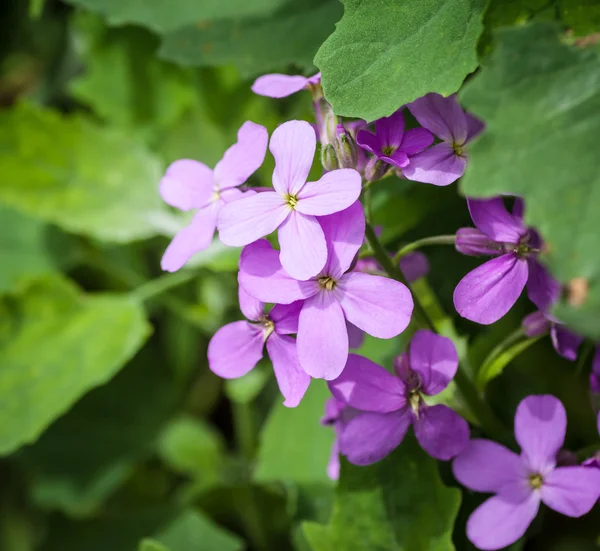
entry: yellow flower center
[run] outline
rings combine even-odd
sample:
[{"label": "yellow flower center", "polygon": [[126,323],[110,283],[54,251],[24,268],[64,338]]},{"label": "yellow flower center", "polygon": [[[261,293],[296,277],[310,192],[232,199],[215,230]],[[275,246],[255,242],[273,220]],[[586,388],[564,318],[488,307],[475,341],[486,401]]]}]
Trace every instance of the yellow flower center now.
[{"label": "yellow flower center", "polygon": [[326,290],[330,291],[335,287],[336,283],[331,277],[327,276],[323,276],[323,277],[318,278],[318,282],[321,287],[322,288]]},{"label": "yellow flower center", "polygon": [[533,474],[529,476],[529,483],[532,488],[537,490],[541,488],[543,483],[543,477],[539,474]]},{"label": "yellow flower center", "polygon": [[295,208],[298,203],[298,200],[296,196],[288,195],[287,194],[286,198],[288,205],[293,209]]}]

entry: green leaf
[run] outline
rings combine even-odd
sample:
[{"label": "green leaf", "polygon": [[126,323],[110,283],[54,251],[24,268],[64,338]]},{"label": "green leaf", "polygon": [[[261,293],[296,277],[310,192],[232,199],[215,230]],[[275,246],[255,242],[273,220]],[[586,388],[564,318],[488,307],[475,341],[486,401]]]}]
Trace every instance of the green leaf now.
[{"label": "green leaf", "polygon": [[151,539],[143,539],[140,543],[138,551],[171,551],[159,542]]},{"label": "green leaf", "polygon": [[0,404],[0,454],[9,453],[25,443],[34,441],[51,422],[66,411],[85,392],[109,380],[140,348],[150,331],[142,306],[125,296],[103,294],[84,296],[68,281],[60,279],[49,279],[35,282],[7,304],[11,310],[10,335],[1,331],[0,336],[10,336],[0,343],[0,392],[4,397]]},{"label": "green leaf", "polygon": [[437,92],[446,96],[457,91],[468,74],[478,66],[476,50],[477,42],[483,29],[482,18],[487,0],[382,0],[376,3],[353,0],[344,0],[344,14],[335,31],[320,48],[314,62],[321,71],[324,93],[337,115],[356,117],[371,121],[391,114],[401,106],[429,92]]},{"label": "green leaf", "polygon": [[269,361],[261,361],[255,368],[245,375],[236,379],[225,380],[225,392],[227,396],[231,401],[242,404],[248,404],[255,400],[270,379],[272,372],[272,368]]},{"label": "green leaf", "polygon": [[131,23],[147,27],[158,33],[162,33],[174,30],[184,25],[195,24],[201,27],[207,25],[212,20],[263,14],[271,12],[281,5],[286,0],[253,0],[249,2],[245,0],[171,0],[167,3],[162,0],[136,0],[124,2],[120,0],[66,0],[72,4],[102,14],[111,25],[121,25]]},{"label": "green leaf", "polygon": [[106,241],[125,242],[150,237],[160,233],[172,233],[181,227],[180,221],[164,206],[156,190],[161,176],[161,165],[150,153],[126,135],[104,129],[81,117],[64,116],[47,109],[22,104],[0,114],[0,164],[3,168],[3,184],[0,188],[0,202],[39,219],[54,223],[65,230],[90,236]]},{"label": "green leaf", "polygon": [[319,46],[333,29],[334,24],[341,15],[341,7],[337,0],[304,0],[300,2],[290,2],[275,14],[266,17],[217,22],[205,27],[189,26],[166,35],[159,53],[162,58],[184,65],[203,66],[213,66],[227,64],[235,64],[245,76],[252,76],[277,69],[292,63],[307,70],[313,70],[312,59]]},{"label": "green leaf", "polygon": [[262,431],[260,446],[255,474],[255,479],[260,482],[287,481],[301,483],[328,482],[326,469],[334,437],[333,429],[321,426],[320,419],[323,415],[325,403],[330,396],[326,386],[322,381],[314,380],[299,406],[295,408],[287,408],[280,403],[275,404]]},{"label": "green leaf", "polygon": [[459,509],[461,492],[457,489],[444,487],[440,479],[435,460],[425,454],[417,444],[414,438],[408,437],[398,449],[377,464],[366,467],[354,466],[342,460],[341,474],[332,517],[329,524],[325,526],[313,523],[304,523],[305,534],[314,551],[448,551],[454,551],[452,540],[453,524]]},{"label": "green leaf", "polygon": [[600,56],[597,51],[580,50],[561,44],[556,25],[538,24],[514,29],[505,29],[496,33],[496,48],[481,72],[468,85],[461,96],[466,106],[486,121],[487,130],[469,149],[470,165],[462,181],[462,190],[466,195],[479,197],[500,194],[512,194],[524,197],[526,205],[525,221],[539,230],[545,242],[547,253],[543,255],[555,277],[565,283],[578,276],[590,281],[590,295],[585,305],[587,313],[582,315],[574,308],[565,308],[560,312],[561,319],[575,324],[575,328],[596,337],[600,336],[600,295],[598,288],[600,273],[600,257],[597,253],[597,237],[600,233],[600,178],[597,168],[597,155],[592,145],[600,132]]},{"label": "green leaf", "polygon": [[600,4],[595,0],[559,0],[559,4],[563,21],[578,36],[595,33],[600,31]]},{"label": "green leaf", "polygon": [[54,266],[52,260],[45,247],[44,237],[46,228],[44,224],[21,214],[11,209],[0,207],[0,293],[9,291],[26,278],[34,278],[41,275],[48,274],[54,271]]}]

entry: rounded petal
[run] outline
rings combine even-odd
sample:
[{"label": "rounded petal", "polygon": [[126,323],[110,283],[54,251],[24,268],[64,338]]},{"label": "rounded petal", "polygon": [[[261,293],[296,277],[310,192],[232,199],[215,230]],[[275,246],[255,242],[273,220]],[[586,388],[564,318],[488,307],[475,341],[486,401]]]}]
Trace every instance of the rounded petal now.
[{"label": "rounded petal", "polygon": [[408,282],[411,283],[426,276],[430,270],[429,262],[426,255],[420,251],[416,251],[402,256],[399,262],[399,267]]},{"label": "rounded petal", "polygon": [[413,423],[416,438],[423,449],[431,456],[439,460],[447,461],[461,453],[468,443],[470,433],[468,423],[459,415],[455,411],[444,405],[439,404],[422,408],[418,418]]},{"label": "rounded petal", "polygon": [[219,212],[218,220],[219,238],[225,244],[231,246],[242,246],[247,245],[271,233],[279,227],[289,215],[291,211],[289,206],[280,195],[274,192],[262,192],[227,203]]},{"label": "rounded petal", "polygon": [[485,129],[485,123],[473,115],[468,112],[464,112],[467,119],[467,136],[465,144],[469,142]]},{"label": "rounded petal", "polygon": [[274,250],[267,240],[262,239],[247,246],[243,249],[240,259],[240,270],[238,276],[239,283],[247,293],[259,300],[266,302],[280,304],[288,304],[311,296],[318,292],[319,288],[316,281],[298,281],[287,274],[281,265],[279,258],[279,251]]},{"label": "rounded petal", "polygon": [[379,119],[375,122],[376,134],[380,143],[385,147],[399,148],[402,144],[404,133],[404,117],[401,108],[388,117],[384,117]]},{"label": "rounded petal", "polygon": [[528,473],[521,457],[507,448],[493,441],[481,439],[471,439],[463,451],[454,459],[452,467],[455,478],[464,486],[475,491],[497,493],[503,488],[525,481]]},{"label": "rounded petal", "polygon": [[467,535],[470,541],[478,548],[485,551],[501,549],[515,542],[523,536],[539,510],[540,499],[538,493],[532,492],[527,494],[518,500],[510,496],[495,496],[487,500],[472,513],[467,523]]},{"label": "rounded petal", "polygon": [[550,321],[542,311],[536,311],[526,316],[522,321],[522,327],[526,336],[529,337],[534,337],[547,334],[551,327]]},{"label": "rounded petal", "polygon": [[274,98],[282,98],[293,94],[307,87],[310,79],[299,75],[271,74],[267,74],[256,79],[251,88],[254,93],[258,95]]},{"label": "rounded petal", "polygon": [[266,345],[269,356],[272,362],[275,375],[280,391],[286,400],[282,404],[287,407],[297,407],[309,386],[311,378],[300,366],[297,354],[295,338],[287,336],[281,336],[276,333],[272,333],[267,340]]},{"label": "rounded petal", "polygon": [[458,368],[459,361],[456,349],[451,340],[428,330],[419,330],[414,335],[410,344],[410,366],[412,370],[418,373],[424,393],[431,396],[439,393],[446,388],[455,375]]},{"label": "rounded petal", "polygon": [[379,365],[364,357],[351,353],[342,372],[336,379],[328,383],[329,388],[335,399],[359,410],[383,413],[400,410],[406,406],[405,387],[401,380],[390,373]]},{"label": "rounded petal", "polygon": [[570,361],[576,361],[579,348],[583,342],[584,338],[573,333],[564,327],[558,324],[553,324],[551,327],[550,333],[553,346],[557,353],[564,358]]},{"label": "rounded petal", "polygon": [[455,246],[457,251],[463,254],[471,256],[496,256],[505,254],[503,244],[492,240],[482,232],[475,228],[467,227],[469,228],[459,228],[456,233],[456,241]]},{"label": "rounded petal", "polygon": [[303,302],[301,299],[290,304],[276,304],[269,313],[269,317],[275,324],[275,332],[281,335],[292,334],[296,334],[298,330],[299,316],[301,310],[303,306]]},{"label": "rounded petal", "polygon": [[436,93],[429,93],[424,96],[417,99],[408,105],[408,109],[422,126],[435,134],[442,140],[462,144],[466,141],[468,134],[468,126],[467,119],[463,110],[458,103],[455,95],[444,97]]},{"label": "rounded petal", "polygon": [[352,323],[367,333],[378,338],[391,338],[396,336],[406,329],[410,321],[414,305],[411,294],[407,287],[399,282],[388,278],[357,272],[352,272],[344,275],[339,281],[334,291],[347,319]]},{"label": "rounded petal", "polygon": [[398,149],[389,155],[380,155],[379,158],[383,161],[387,163],[395,166],[399,168],[403,168],[409,165],[410,161],[408,156],[402,149]]},{"label": "rounded petal", "polygon": [[467,202],[471,217],[476,227],[493,240],[499,242],[503,242],[517,244],[527,231],[523,225],[521,219],[509,213],[504,204],[502,197],[497,197],[489,199],[477,199],[467,198]]},{"label": "rounded petal", "polygon": [[403,175],[409,180],[432,184],[438,186],[446,186],[451,184],[463,175],[467,162],[465,157],[457,155],[451,145],[445,142],[442,142],[411,157],[408,165],[403,168]]},{"label": "rounded petal", "polygon": [[381,146],[379,138],[372,133],[366,130],[359,130],[356,137],[357,144],[363,149],[364,149],[376,156],[381,155]]},{"label": "rounded petal", "polygon": [[305,183],[313,162],[316,148],[316,136],[313,127],[306,121],[291,120],[282,124],[272,134],[270,144],[270,150],[275,160],[275,169],[273,175],[273,187],[281,194],[296,195]]},{"label": "rounded petal", "polygon": [[458,284],[454,292],[454,304],[460,316],[475,322],[486,325],[493,323],[501,318],[507,313],[517,300],[526,284],[528,273],[528,266],[526,260],[518,259],[514,254],[506,254],[488,261],[466,275]]},{"label": "rounded petal", "polygon": [[409,130],[404,133],[401,149],[407,156],[412,156],[422,151],[431,145],[434,140],[434,136],[430,131],[424,128],[415,128]]},{"label": "rounded petal", "polygon": [[564,406],[558,399],[551,395],[531,395],[521,401],[515,415],[515,437],[522,450],[522,455],[532,471],[544,475],[556,466],[556,456],[564,442],[566,432],[567,418]]},{"label": "rounded petal", "polygon": [[264,337],[262,328],[244,321],[238,321],[226,325],[219,329],[210,340],[208,348],[208,360],[210,369],[217,375],[223,378],[229,379],[241,377],[253,369],[256,364],[263,356]]},{"label": "rounded petal", "polygon": [[256,299],[247,293],[241,285],[238,287],[238,296],[241,313],[249,320],[257,322],[264,313],[264,303],[261,301]]},{"label": "rounded petal", "polygon": [[561,286],[559,282],[552,277],[546,267],[535,259],[529,259],[529,275],[527,283],[527,293],[530,300],[542,311],[548,312],[550,308],[559,298],[561,290]]},{"label": "rounded petal", "polygon": [[298,353],[301,366],[311,377],[329,380],[337,378],[344,368],[348,355],[348,338],[343,311],[331,292],[321,291],[314,296],[306,300],[301,312],[297,337]]},{"label": "rounded petal", "polygon": [[348,333],[349,343],[349,349],[357,349],[361,347],[364,343],[365,333],[353,324],[347,321],[346,324]]},{"label": "rounded petal", "polygon": [[296,208],[298,212],[309,215],[322,216],[332,214],[346,209],[358,200],[362,190],[360,174],[356,170],[348,168],[343,168],[330,171],[323,175],[318,181],[306,183],[297,195],[298,201]]},{"label": "rounded petal", "polygon": [[568,466],[555,469],[545,477],[541,490],[541,496],[542,502],[552,509],[564,515],[571,517],[578,517],[588,513],[600,498],[600,469],[581,466]]},{"label": "rounded petal", "polygon": [[213,171],[201,162],[187,159],[182,159],[174,162],[168,167],[164,177],[160,180],[159,189],[161,197],[167,204],[184,211],[196,208],[202,208],[210,203],[214,192]]},{"label": "rounded petal", "polygon": [[304,215],[293,210],[288,217],[279,228],[280,260],[283,267],[289,275],[298,280],[307,280],[317,275],[324,268],[327,258],[327,246],[322,228],[317,219],[313,216]]},{"label": "rounded petal", "polygon": [[227,149],[222,159],[217,164],[214,170],[215,184],[221,190],[242,185],[262,164],[266,154],[268,139],[268,131],[262,126],[247,120],[241,127],[237,134],[237,142]]},{"label": "rounded petal", "polygon": [[340,452],[347,457],[348,461],[356,465],[369,465],[382,459],[397,447],[402,441],[410,424],[410,415],[404,409],[402,412],[382,413],[364,412],[357,415],[347,423],[339,437]]}]

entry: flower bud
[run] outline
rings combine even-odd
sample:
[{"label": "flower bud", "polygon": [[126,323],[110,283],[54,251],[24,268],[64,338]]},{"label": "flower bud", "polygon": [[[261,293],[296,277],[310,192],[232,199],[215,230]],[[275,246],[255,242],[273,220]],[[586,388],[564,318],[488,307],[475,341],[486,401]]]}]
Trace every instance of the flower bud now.
[{"label": "flower bud", "polygon": [[346,132],[342,125],[338,125],[337,130],[337,137],[334,142],[334,146],[340,168],[355,168],[358,161],[358,147],[355,140],[349,132]]},{"label": "flower bud", "polygon": [[550,329],[550,321],[542,311],[537,311],[526,316],[522,321],[522,327],[526,336],[529,337],[534,337],[546,334]]},{"label": "flower bud", "polygon": [[329,144],[324,144],[321,148],[321,162],[323,166],[326,171],[330,171],[334,170],[338,168],[338,160],[333,145]]},{"label": "flower bud", "polygon": [[379,180],[384,176],[388,169],[388,165],[376,157],[372,157],[367,163],[365,170],[365,179],[369,182],[373,182]]},{"label": "flower bud", "polygon": [[463,254],[471,256],[490,255],[495,256],[500,254],[504,254],[503,245],[492,240],[476,228],[460,228],[456,234],[456,247],[457,251]]},{"label": "flower bud", "polygon": [[322,109],[323,124],[323,128],[321,130],[321,142],[324,143],[331,144],[335,143],[337,134],[338,118],[334,113],[330,105],[327,102]]}]

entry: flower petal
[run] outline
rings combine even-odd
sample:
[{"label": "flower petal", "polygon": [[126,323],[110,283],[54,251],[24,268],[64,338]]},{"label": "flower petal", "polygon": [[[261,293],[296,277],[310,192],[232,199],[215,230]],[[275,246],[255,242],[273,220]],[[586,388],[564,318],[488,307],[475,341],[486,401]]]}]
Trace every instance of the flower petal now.
[{"label": "flower petal", "polygon": [[468,423],[455,411],[444,405],[440,404],[421,408],[419,416],[413,423],[416,438],[423,449],[431,456],[439,460],[447,461],[461,453],[469,442],[470,433]]},{"label": "flower petal", "polygon": [[295,208],[300,213],[318,216],[329,215],[343,210],[351,206],[359,197],[362,189],[361,184],[361,176],[356,170],[347,168],[334,170],[326,173],[318,181],[306,183],[297,195],[298,202]]},{"label": "flower petal", "polygon": [[168,167],[164,177],[160,180],[159,189],[161,197],[167,204],[184,211],[196,208],[202,208],[210,203],[214,191],[213,172],[210,168],[198,161],[186,159],[182,159],[174,162]]},{"label": "flower petal", "polygon": [[403,170],[403,174],[407,179],[423,183],[427,183],[439,186],[448,186],[462,176],[466,167],[467,162],[465,157],[457,155],[451,145],[445,142],[442,142],[411,157],[410,162]]},{"label": "flower petal", "polygon": [[337,378],[344,368],[348,355],[348,337],[343,312],[331,291],[321,291],[314,296],[306,300],[301,312],[297,337],[298,349],[298,354],[302,368],[312,377],[329,380]]},{"label": "flower petal", "polygon": [[532,492],[523,496],[518,500],[511,496],[495,496],[487,500],[472,513],[467,523],[467,535],[470,541],[478,548],[485,551],[501,549],[515,542],[523,536],[539,510],[540,498],[538,493]]},{"label": "flower petal", "polygon": [[273,249],[270,243],[263,239],[250,244],[243,249],[240,259],[240,270],[238,276],[239,283],[248,294],[264,302],[280,304],[289,304],[295,301],[309,297],[318,292],[318,284],[314,281],[303,282],[295,280],[284,271],[279,260],[279,252]]},{"label": "flower petal", "polygon": [[429,93],[424,96],[417,99],[408,105],[408,109],[422,126],[435,134],[442,140],[462,144],[466,141],[468,133],[468,126],[464,111],[458,103],[455,95],[444,97],[436,93]]},{"label": "flower petal", "polygon": [[384,147],[388,147],[397,148],[401,146],[404,134],[404,117],[401,108],[388,117],[384,117],[379,119],[375,122],[376,134],[380,143]]},{"label": "flower petal", "polygon": [[275,160],[275,169],[273,175],[273,185],[276,191],[282,194],[296,195],[305,183],[312,165],[316,148],[316,136],[313,128],[307,121],[292,120],[282,124],[272,134],[269,148]]},{"label": "flower petal", "polygon": [[346,321],[347,331],[348,331],[349,347],[351,349],[358,349],[363,345],[365,337],[365,333],[360,329],[350,322]]},{"label": "flower petal", "polygon": [[293,94],[307,87],[310,79],[299,75],[271,74],[267,74],[256,79],[251,88],[254,93],[258,95],[274,98],[282,98]]},{"label": "flower petal", "polygon": [[359,410],[383,413],[399,410],[406,406],[405,386],[403,382],[379,365],[364,357],[354,354],[350,354],[343,371],[336,379],[327,383],[334,398]]},{"label": "flower petal", "polygon": [[248,320],[255,321],[259,321],[260,317],[264,314],[264,303],[256,299],[247,293],[242,286],[238,286],[238,298],[241,312]]},{"label": "flower petal", "polygon": [[567,420],[565,409],[560,400],[550,395],[531,395],[522,400],[517,409],[515,417],[515,437],[522,450],[522,456],[533,472],[539,473],[543,476],[556,466],[556,456],[564,442],[566,432]]},{"label": "flower petal", "polygon": [[272,362],[275,375],[280,391],[286,400],[282,404],[287,407],[297,407],[309,386],[311,378],[300,366],[297,354],[296,341],[292,337],[286,336],[281,336],[276,333],[272,333],[267,340],[266,345],[269,356]]},{"label": "flower petal", "polygon": [[283,268],[294,278],[300,280],[307,280],[317,275],[324,268],[327,258],[327,246],[322,228],[317,219],[313,216],[305,215],[293,210],[280,227],[278,233],[280,248],[280,258]]},{"label": "flower petal", "polygon": [[382,459],[397,447],[402,441],[410,424],[410,415],[404,410],[400,412],[393,412],[384,414],[369,412],[360,413],[348,422],[341,433],[339,438],[340,452],[347,457],[348,461],[356,465],[369,465]]},{"label": "flower petal", "polygon": [[485,129],[485,123],[481,120],[470,113],[465,111],[465,115],[467,119],[467,137],[465,141],[465,144],[469,142]]},{"label": "flower petal", "polygon": [[492,240],[485,234],[476,228],[469,227],[465,228],[459,228],[456,233],[456,242],[455,244],[456,250],[462,254],[472,256],[496,256],[505,254],[503,244]]},{"label": "flower petal", "polygon": [[541,496],[542,502],[552,509],[564,515],[571,517],[578,517],[588,513],[600,498],[600,469],[578,466],[557,467],[545,477],[541,490]]},{"label": "flower petal", "polygon": [[410,343],[410,366],[412,370],[418,373],[422,389],[424,393],[431,396],[439,393],[446,388],[455,375],[458,368],[459,359],[455,346],[451,340],[428,330],[419,330],[414,335]]},{"label": "flower petal", "polygon": [[521,220],[509,213],[504,204],[502,197],[496,197],[489,199],[477,199],[467,198],[467,202],[471,217],[476,227],[493,240],[499,242],[518,244],[522,236],[524,236],[527,230],[523,225]]},{"label": "flower petal", "polygon": [[296,334],[298,330],[299,316],[301,310],[303,306],[303,302],[301,299],[290,304],[276,304],[269,313],[269,317],[275,324],[275,330],[279,335]]},{"label": "flower petal", "polygon": [[174,272],[183,267],[194,254],[210,246],[215,231],[217,215],[220,207],[220,203],[214,203],[206,207],[199,210],[194,216],[190,224],[176,234],[166,250],[161,260],[161,268],[166,271]]},{"label": "flower petal", "polygon": [[401,148],[408,156],[412,156],[422,151],[431,145],[434,140],[433,134],[428,130],[424,128],[414,128],[405,132],[403,138]]},{"label": "flower petal", "polygon": [[219,213],[218,221],[219,237],[224,244],[231,246],[243,246],[251,243],[271,233],[281,225],[290,213],[290,207],[279,194],[272,192],[263,192],[236,200],[223,206]]},{"label": "flower petal", "polygon": [[471,439],[464,450],[454,459],[452,468],[455,478],[464,486],[472,490],[480,492],[499,492],[502,488],[513,485],[526,480],[527,474],[525,465],[519,456],[505,447],[493,441],[482,439]]},{"label": "flower petal", "polygon": [[363,149],[377,156],[381,155],[381,144],[379,138],[374,134],[366,130],[359,130],[356,137],[357,144]]},{"label": "flower petal", "polygon": [[241,127],[237,134],[237,142],[227,149],[223,157],[215,166],[214,173],[216,186],[221,190],[242,185],[262,164],[266,154],[268,139],[268,132],[263,126],[247,120]]},{"label": "flower petal", "polygon": [[229,379],[241,377],[253,369],[256,364],[263,356],[264,337],[262,327],[251,324],[246,321],[238,321],[226,325],[219,329],[210,340],[208,348],[208,360],[210,369],[217,375],[223,378]]},{"label": "flower petal", "polygon": [[362,330],[378,338],[392,338],[401,333],[409,324],[414,304],[410,291],[402,283],[388,278],[357,272],[351,272],[344,275],[339,281],[334,291],[347,319]]},{"label": "flower petal", "polygon": [[536,311],[526,316],[522,321],[522,327],[526,336],[529,337],[534,337],[547,334],[551,327],[550,321],[542,311]]},{"label": "flower petal", "polygon": [[411,283],[426,276],[429,272],[430,268],[429,262],[427,256],[423,253],[419,251],[416,251],[402,256],[399,262],[399,267],[408,282]]},{"label": "flower petal", "polygon": [[565,327],[558,324],[553,324],[551,327],[550,334],[553,346],[557,353],[564,358],[570,361],[576,361],[579,348],[583,342],[584,338],[573,333]]},{"label": "flower petal", "polygon": [[380,155],[379,158],[383,161],[387,163],[395,166],[399,168],[403,168],[407,166],[410,162],[407,154],[401,149],[398,149],[389,155]]},{"label": "flower petal", "polygon": [[337,436],[333,443],[331,448],[330,457],[327,466],[327,474],[330,479],[335,481],[339,479],[340,472],[339,445]]},{"label": "flower petal", "polygon": [[493,323],[503,317],[516,302],[524,287],[528,276],[528,266],[526,261],[518,258],[512,254],[506,254],[488,261],[466,275],[458,284],[454,292],[454,304],[459,314],[465,318],[486,325]]},{"label": "flower petal", "polygon": [[530,300],[542,311],[548,312],[550,308],[559,298],[561,290],[561,284],[551,276],[547,268],[534,258],[529,259],[529,275],[527,283],[527,293]]}]

